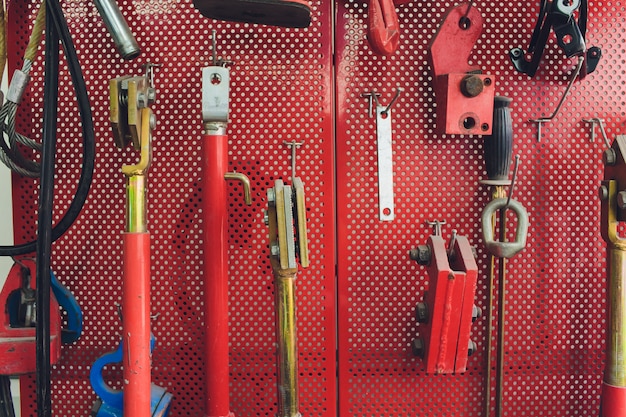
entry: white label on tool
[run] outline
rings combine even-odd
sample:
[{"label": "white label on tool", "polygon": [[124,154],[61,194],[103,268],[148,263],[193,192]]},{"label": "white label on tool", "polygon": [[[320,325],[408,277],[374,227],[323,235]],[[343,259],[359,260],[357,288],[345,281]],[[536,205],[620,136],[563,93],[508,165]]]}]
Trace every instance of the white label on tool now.
[{"label": "white label on tool", "polygon": [[386,107],[378,105],[376,109],[377,150],[378,156],[378,181],[379,203],[379,217],[381,221],[389,221],[394,220],[394,201],[393,178],[392,128],[391,115],[391,109],[385,111]]},{"label": "white label on tool", "polygon": [[202,114],[203,122],[228,122],[229,102],[229,70],[221,66],[210,66],[202,68]]}]

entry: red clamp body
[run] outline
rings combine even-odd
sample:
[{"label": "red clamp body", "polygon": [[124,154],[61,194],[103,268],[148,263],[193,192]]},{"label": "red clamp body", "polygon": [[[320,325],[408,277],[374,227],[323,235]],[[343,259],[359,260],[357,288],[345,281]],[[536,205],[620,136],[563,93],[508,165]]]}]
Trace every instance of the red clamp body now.
[{"label": "red clamp body", "polygon": [[493,104],[495,93],[495,82],[493,76],[482,74],[480,67],[469,66],[469,58],[474,45],[482,33],[483,19],[478,9],[466,3],[452,8],[448,11],[428,47],[428,61],[433,75],[436,104],[436,132],[442,134],[468,134],[487,135],[492,133]]},{"label": "red clamp body", "polygon": [[450,244],[451,248],[447,250],[442,236],[434,235],[429,237],[428,243],[419,247],[416,251],[422,252],[418,260],[412,255],[419,263],[426,265],[429,278],[429,286],[422,303],[418,304],[416,311],[417,319],[420,323],[420,337],[413,341],[413,352],[424,359],[426,373],[455,373],[466,372],[468,357],[475,349],[475,344],[471,341],[470,336],[472,322],[480,313],[474,305],[478,270],[472,249],[466,237],[456,236]]},{"label": "red clamp body", "polygon": [[[28,324],[23,323],[27,316],[34,317],[34,312],[26,312],[28,304],[24,303],[24,299],[34,297],[36,267],[34,261],[27,259],[13,265],[0,294],[0,305],[4,312],[4,318],[0,330],[0,375],[18,375],[36,372],[36,331],[34,321],[27,319]],[[50,308],[50,360],[52,364],[57,363],[61,353],[61,321],[59,307],[55,297],[51,293]],[[25,274],[25,268],[27,268],[29,276]]]}]

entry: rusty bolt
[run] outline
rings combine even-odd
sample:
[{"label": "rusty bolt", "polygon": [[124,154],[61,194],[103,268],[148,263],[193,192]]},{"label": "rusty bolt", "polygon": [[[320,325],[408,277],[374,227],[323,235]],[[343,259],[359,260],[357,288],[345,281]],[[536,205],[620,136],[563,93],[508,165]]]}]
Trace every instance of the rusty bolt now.
[{"label": "rusty bolt", "polygon": [[426,303],[422,302],[421,302],[419,303],[418,303],[415,310],[416,314],[416,319],[418,323],[427,323],[429,319],[428,308]]},{"label": "rusty bolt", "polygon": [[412,347],[411,345],[413,355],[419,357],[423,358],[425,353],[423,340],[421,338],[417,338],[412,341]]},{"label": "rusty bolt", "polygon": [[484,88],[483,80],[479,76],[475,75],[468,75],[461,80],[460,88],[463,95],[470,98],[475,97],[482,93]]},{"label": "rusty bolt", "polygon": [[418,247],[410,251],[410,259],[417,261],[417,263],[424,266],[429,264],[431,259],[431,248],[427,245],[419,245]]}]

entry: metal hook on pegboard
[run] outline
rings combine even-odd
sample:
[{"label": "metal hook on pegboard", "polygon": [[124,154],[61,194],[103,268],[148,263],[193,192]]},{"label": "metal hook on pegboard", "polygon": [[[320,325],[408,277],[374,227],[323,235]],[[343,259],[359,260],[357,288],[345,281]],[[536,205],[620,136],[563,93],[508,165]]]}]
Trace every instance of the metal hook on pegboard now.
[{"label": "metal hook on pegboard", "polygon": [[578,56],[578,63],[557,106],[553,112],[550,116],[536,119],[531,119],[530,121],[538,124],[537,133],[537,139],[538,143],[541,139],[542,133],[542,124],[553,120],[557,116],[561,109],[572,87],[574,82],[578,77],[585,61],[583,56]]},{"label": "metal hook on pegboard", "polygon": [[583,121],[590,124],[590,142],[595,142],[595,125],[597,124],[600,128],[601,135],[605,145],[607,149],[611,149],[611,145],[608,139],[604,125],[604,120],[597,117],[589,119],[583,119]]}]

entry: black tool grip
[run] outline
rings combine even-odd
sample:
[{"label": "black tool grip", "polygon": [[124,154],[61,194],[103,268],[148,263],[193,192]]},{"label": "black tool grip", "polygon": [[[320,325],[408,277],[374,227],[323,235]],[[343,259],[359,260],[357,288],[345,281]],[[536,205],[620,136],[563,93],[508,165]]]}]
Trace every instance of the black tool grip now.
[{"label": "black tool grip", "polygon": [[508,179],[512,154],[513,134],[511,111],[509,104],[513,101],[509,97],[497,96],[494,99],[494,107],[492,127],[492,135],[485,136],[484,141],[484,154],[486,169],[488,180],[499,181],[504,181]]}]

